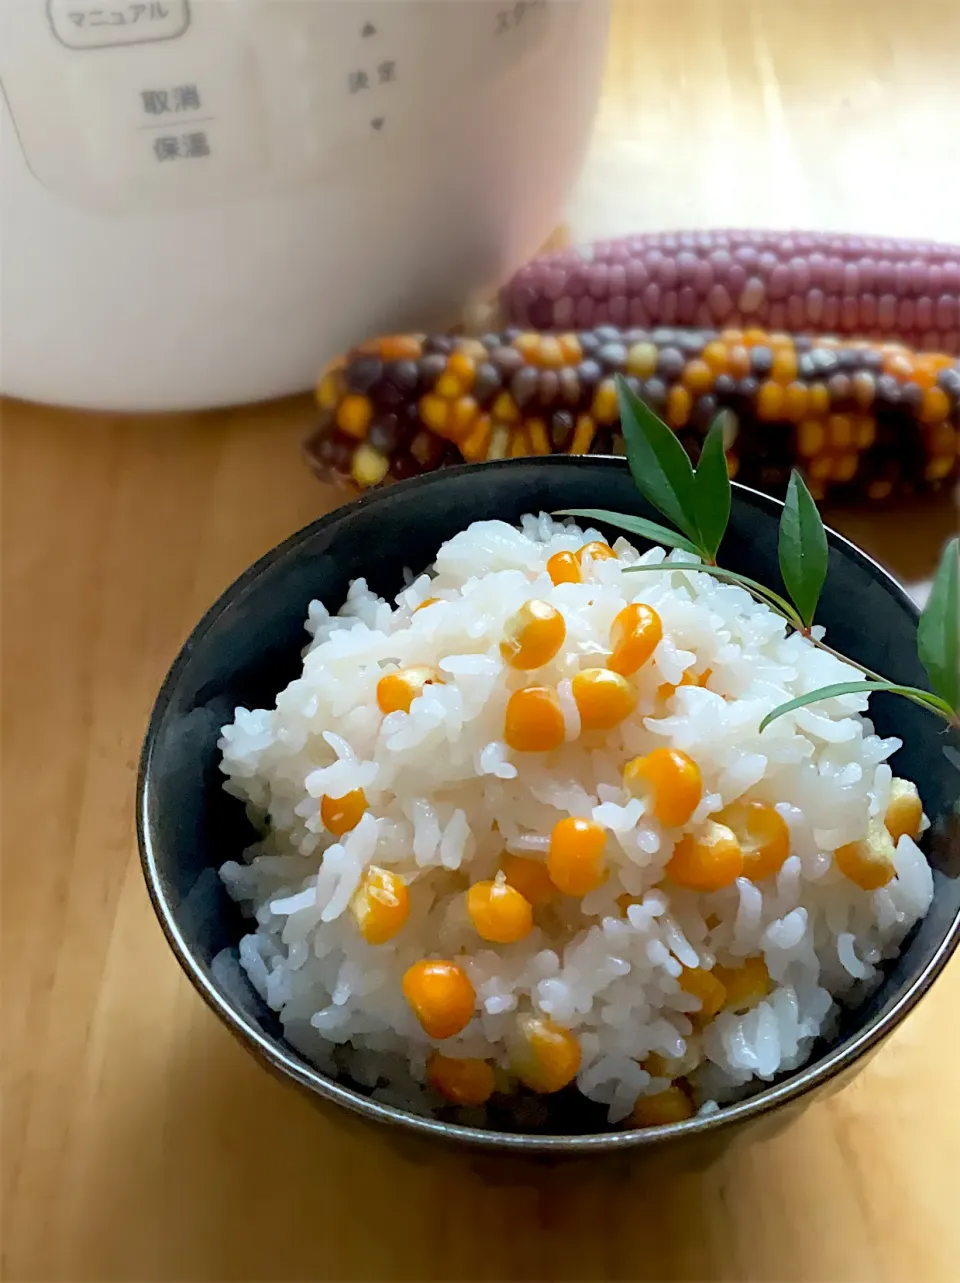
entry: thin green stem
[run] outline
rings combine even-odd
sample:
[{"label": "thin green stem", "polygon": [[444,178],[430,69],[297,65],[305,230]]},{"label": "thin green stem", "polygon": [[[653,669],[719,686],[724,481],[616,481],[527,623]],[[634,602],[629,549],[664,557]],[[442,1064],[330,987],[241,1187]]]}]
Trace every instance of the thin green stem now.
[{"label": "thin green stem", "polygon": [[804,627],[800,616],[787,601],[774,591],[748,577],[711,564],[699,563],[664,563],[639,565],[626,568],[624,573],[657,571],[666,572],[695,572],[707,574],[743,587],[756,599],[771,607],[799,631]]}]

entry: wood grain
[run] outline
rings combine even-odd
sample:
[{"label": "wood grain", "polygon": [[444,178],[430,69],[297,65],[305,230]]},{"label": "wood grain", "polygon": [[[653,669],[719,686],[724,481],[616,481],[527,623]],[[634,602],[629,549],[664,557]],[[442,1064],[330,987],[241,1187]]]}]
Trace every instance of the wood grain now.
[{"label": "wood grain", "polygon": [[[441,1152],[428,1165],[411,1165],[377,1133],[355,1135],[270,1079],[213,1020],[182,977],[155,924],[141,884],[133,831],[134,767],[151,702],[170,660],[205,606],[257,555],[340,500],[311,479],[297,455],[312,409],[304,399],[224,413],[149,420],[74,414],[7,402],[3,411],[3,1214],[4,1279],[24,1281],[551,1279],[803,1280],[943,1283],[956,1278],[960,1233],[954,1188],[960,1155],[960,1115],[954,1106],[960,969],[954,963],[925,1004],[849,1090],[810,1111],[785,1135],[728,1155],[706,1174],[673,1176],[641,1169],[611,1181],[594,1167],[507,1185]],[[577,238],[673,224],[792,224],[949,237],[960,225],[960,12],[953,0],[844,0],[620,0],[595,144],[570,213]],[[840,512],[837,523],[911,581],[927,576],[957,514],[947,499],[886,517]]]}]

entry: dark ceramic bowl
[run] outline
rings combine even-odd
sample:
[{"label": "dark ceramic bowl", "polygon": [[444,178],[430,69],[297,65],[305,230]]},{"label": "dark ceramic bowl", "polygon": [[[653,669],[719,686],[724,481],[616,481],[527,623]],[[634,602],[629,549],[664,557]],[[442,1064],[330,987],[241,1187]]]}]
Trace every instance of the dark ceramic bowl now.
[{"label": "dark ceramic bowl", "polygon": [[[160,923],[178,960],[204,999],[246,1046],[277,1071],[323,1101],[412,1132],[514,1153],[571,1154],[690,1142],[712,1150],[752,1120],[782,1121],[812,1097],[842,1083],[908,1014],[929,988],[960,941],[960,882],[956,878],[958,773],[943,752],[942,723],[908,702],[884,695],[873,697],[873,715],[880,734],[898,734],[905,743],[896,760],[899,773],[919,781],[933,828],[928,836],[935,881],[934,903],[869,1001],[847,1016],[835,1041],[815,1048],[808,1065],[715,1115],[639,1132],[608,1131],[573,1100],[552,1117],[553,1134],[477,1130],[411,1115],[368,1099],[361,1091],[323,1076],[283,1041],[278,1020],[253,991],[236,959],[244,921],[220,884],[216,869],[253,840],[241,804],[222,791],[216,744],[220,727],[233,718],[235,706],[272,706],[275,694],[299,672],[307,603],[317,596],[333,611],[343,603],[351,579],[365,575],[372,589],[390,598],[402,587],[404,566],[419,572],[431,563],[441,543],[475,520],[497,517],[513,523],[527,512],[599,507],[653,517],[620,459],[560,457],[453,468],[394,486],[347,505],[299,532],[255,564],[227,590],[199,623],[174,663],[155,704],[142,756],[138,796],[138,829],[144,874]],[[830,569],[818,616],[835,647],[895,680],[925,685],[915,648],[916,607],[891,577],[838,534],[830,533]],[[780,503],[737,485],[723,564],[771,584],[778,583],[776,542]]]}]

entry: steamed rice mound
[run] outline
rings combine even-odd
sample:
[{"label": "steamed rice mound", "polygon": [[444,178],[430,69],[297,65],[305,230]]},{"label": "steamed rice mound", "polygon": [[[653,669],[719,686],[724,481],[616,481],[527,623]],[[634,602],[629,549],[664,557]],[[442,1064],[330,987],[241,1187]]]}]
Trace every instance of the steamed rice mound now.
[{"label": "steamed rice mound", "polygon": [[[859,884],[848,854],[875,839],[901,786],[887,764],[901,742],[875,734],[864,694],[834,698],[783,716],[759,735],[761,717],[795,695],[860,674],[787,629],[781,618],[742,589],[697,572],[695,557],[616,542],[616,558],[584,559],[579,582],[552,582],[547,560],[602,536],[530,515],[516,528],[499,521],[476,522],[441,547],[433,568],[410,582],[391,605],[356,580],[337,616],[310,602],[302,674],[277,695],[275,709],[238,710],[219,741],[226,791],[243,800],[263,840],[220,869],[224,885],[252,920],[239,955],[251,983],[280,1019],[289,1042],[324,1072],[360,1083],[378,1099],[421,1113],[437,1113],[458,1096],[437,1090],[436,1057],[485,1062],[499,1109],[530,1102],[530,1028],[558,1028],[577,1053],[576,1090],[605,1109],[609,1124],[657,1122],[715,1108],[804,1063],[815,1037],[832,1033],[841,1004],[860,1000],[932,901],[932,874],[915,840],[926,819],[889,841],[889,881],[873,890]],[[528,932],[509,944],[482,939],[467,907],[470,886],[495,879],[507,853],[538,862],[542,883],[552,832],[569,816],[601,825],[604,879],[585,894],[534,896]],[[790,848],[777,871],[703,892],[679,885],[667,867],[678,843],[695,841],[736,800],[761,803],[785,820]],[[628,677],[636,707],[609,730],[584,730],[573,693],[576,673],[608,664],[614,618],[633,601],[653,607],[664,632],[650,659]],[[443,1039],[428,1035],[404,993],[404,975],[424,959],[450,959],[476,996],[465,1027]],[[698,803],[681,827],[668,828],[656,818],[653,795],[624,787],[625,765],[664,746],[688,755],[703,779]],[[558,692],[564,743],[548,752],[516,751],[504,741],[505,714],[510,694],[532,684]],[[565,637],[553,660],[530,673],[511,666],[500,652],[508,621],[532,598],[549,604],[564,617]],[[371,865],[401,887],[408,909],[401,927],[383,943],[369,944],[356,911]],[[437,671],[406,711],[382,713],[376,693],[384,675],[416,665]],[[322,818],[323,799],[344,799],[362,789],[356,815],[329,824],[354,826],[334,837]],[[666,563],[671,573],[625,574],[636,563]],[[457,1116],[483,1126],[484,1111],[473,1107]]]}]

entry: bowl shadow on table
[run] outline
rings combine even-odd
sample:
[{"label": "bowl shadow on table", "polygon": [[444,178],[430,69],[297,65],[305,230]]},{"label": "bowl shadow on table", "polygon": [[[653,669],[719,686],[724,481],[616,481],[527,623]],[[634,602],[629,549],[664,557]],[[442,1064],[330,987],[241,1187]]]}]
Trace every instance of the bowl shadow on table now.
[{"label": "bowl shadow on table", "polygon": [[[86,1201],[90,1242],[109,1243],[123,1206],[136,1207],[148,1230],[129,1243],[137,1258],[102,1262],[102,1253],[125,1249],[98,1246],[102,1278],[233,1281],[374,1280],[574,1279],[697,1280],[729,1278],[728,1239],[738,1233],[728,1197],[748,1172],[752,1189],[773,1189],[778,1203],[808,1196],[818,1125],[810,1133],[810,1166],[797,1165],[791,1140],[788,1160],[774,1133],[798,1119],[801,1109],[780,1111],[749,1133],[750,1146],[736,1140],[706,1168],[697,1171],[668,1150],[546,1162],[475,1154],[431,1142],[410,1143],[397,1132],[316,1102],[265,1074],[258,1063],[197,1002],[179,1024],[153,1107],[106,1113],[99,1141],[104,1164],[90,1176],[104,1187]],[[789,1261],[766,1264],[791,1278]],[[821,1099],[813,1107],[823,1125],[825,1105]]]}]

